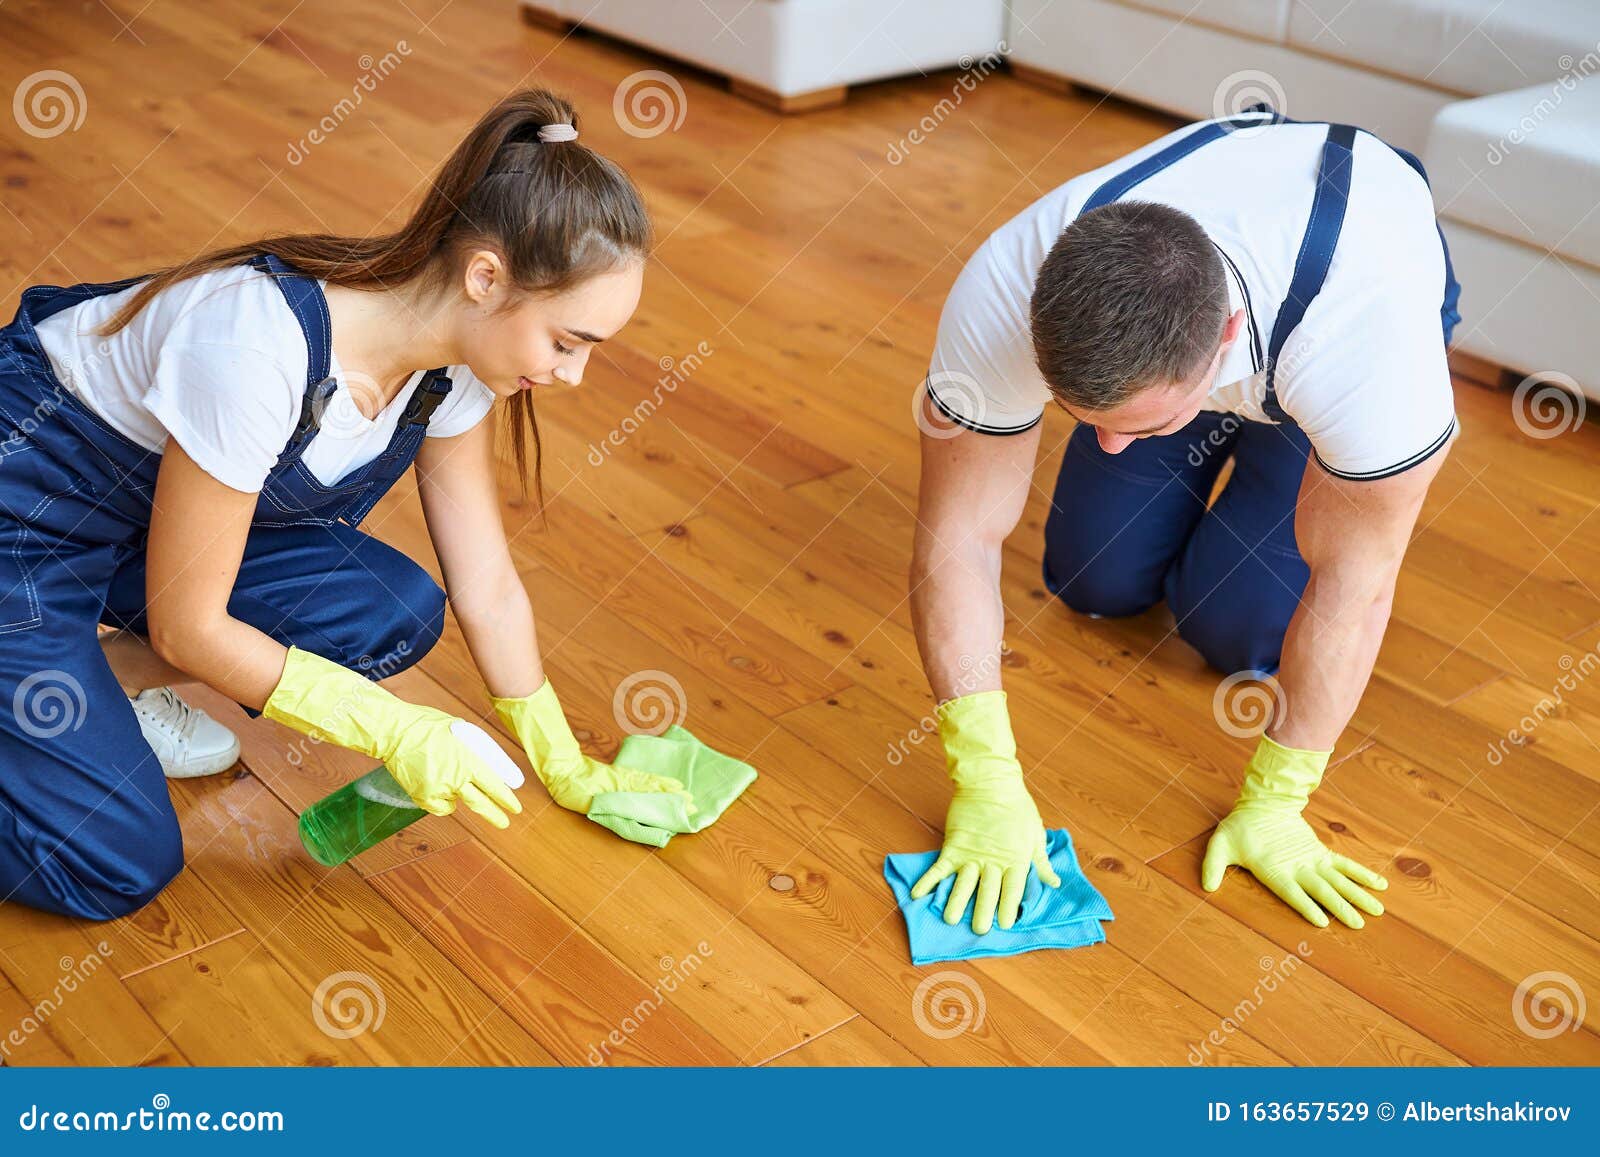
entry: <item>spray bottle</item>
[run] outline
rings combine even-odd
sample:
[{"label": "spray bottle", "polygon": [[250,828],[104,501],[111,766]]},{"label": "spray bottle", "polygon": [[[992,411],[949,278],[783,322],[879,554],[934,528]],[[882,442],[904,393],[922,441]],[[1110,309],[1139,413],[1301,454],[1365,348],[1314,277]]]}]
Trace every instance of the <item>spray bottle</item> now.
[{"label": "spray bottle", "polygon": [[[336,866],[388,838],[428,814],[413,801],[385,767],[381,765],[307,808],[299,817],[299,833],[306,850],[320,865]],[[458,719],[450,728],[458,740],[481,759],[514,790],[524,786],[524,776],[495,740],[474,724]]]}]

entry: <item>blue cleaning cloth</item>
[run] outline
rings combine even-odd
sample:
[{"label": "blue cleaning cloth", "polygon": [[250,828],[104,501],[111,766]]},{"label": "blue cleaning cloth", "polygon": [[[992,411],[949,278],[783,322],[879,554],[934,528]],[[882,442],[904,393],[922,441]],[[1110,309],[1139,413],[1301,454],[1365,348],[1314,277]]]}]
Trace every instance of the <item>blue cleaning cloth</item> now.
[{"label": "blue cleaning cloth", "polygon": [[957,925],[946,925],[943,911],[955,884],[954,875],[944,880],[926,898],[911,900],[910,889],[936,860],[938,852],[892,854],[885,858],[884,874],[905,920],[914,965],[988,957],[1002,957],[1044,949],[1081,947],[1102,942],[1106,938],[1101,922],[1114,919],[1108,903],[1081,872],[1070,836],[1064,828],[1047,831],[1047,849],[1051,863],[1062,881],[1058,890],[1045,886],[1030,869],[1017,921],[1009,931],[996,924],[981,938],[971,931],[971,903]]}]

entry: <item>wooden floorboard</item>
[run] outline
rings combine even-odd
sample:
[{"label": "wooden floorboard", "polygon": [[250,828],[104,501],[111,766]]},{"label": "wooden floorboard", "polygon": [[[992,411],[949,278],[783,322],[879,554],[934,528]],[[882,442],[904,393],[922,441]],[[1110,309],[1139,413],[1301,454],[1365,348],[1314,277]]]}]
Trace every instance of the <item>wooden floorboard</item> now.
[{"label": "wooden floorboard", "polygon": [[[540,398],[548,508],[538,513],[503,462],[504,521],[537,612],[545,658],[581,741],[607,759],[629,728],[616,689],[642,671],[681,698],[688,727],[759,768],[762,777],[714,827],[658,851],[624,842],[527,788],[524,815],[504,833],[464,817],[429,818],[344,868],[318,867],[297,843],[295,813],[367,769],[370,761],[246,715],[207,689],[183,690],[242,736],[242,763],[219,778],[173,784],[188,868],[154,904],[104,925],[0,906],[0,1059],[7,1064],[770,1064],[1600,1064],[1595,1025],[1543,1033],[1524,981],[1600,994],[1600,430],[1530,439],[1512,419],[1510,393],[1458,382],[1462,435],[1422,511],[1375,676],[1309,814],[1330,845],[1388,874],[1387,913],[1361,931],[1312,929],[1239,870],[1213,895],[1197,885],[1205,837],[1231,801],[1250,743],[1217,727],[1217,682],[1160,608],[1125,621],[1088,621],[1048,597],[1039,578],[1041,536],[1070,419],[1052,410],[1019,530],[1005,546],[1006,680],[1019,739],[1046,822],[1071,830],[1086,871],[1117,912],[1106,943],[1082,950],[916,969],[881,873],[885,853],[936,847],[948,797],[905,592],[919,472],[912,404],[951,281],[987,234],[1051,187],[1167,132],[1169,118],[1079,91],[1049,92],[997,73],[899,164],[887,152],[949,89],[946,74],[858,87],[845,107],[784,118],[735,97],[712,77],[686,72],[683,125],[653,139],[628,135],[610,114],[617,83],[652,60],[619,43],[525,26],[498,0],[353,1],[305,11],[290,0],[176,1],[146,8],[10,3],[0,7],[0,74],[10,83],[46,67],[72,73],[89,102],[78,130],[39,138],[0,118],[0,306],[31,283],[113,279],[272,231],[396,228],[427,175],[486,105],[518,84],[549,83],[579,103],[584,137],[630,169],[649,200],[659,234],[638,316],[593,358],[583,388]],[[452,619],[438,648],[389,684],[398,694],[479,721],[510,749]],[[439,574],[409,479],[373,510],[366,527]],[[359,57],[405,41],[398,65],[321,144],[306,136],[362,75]]]}]

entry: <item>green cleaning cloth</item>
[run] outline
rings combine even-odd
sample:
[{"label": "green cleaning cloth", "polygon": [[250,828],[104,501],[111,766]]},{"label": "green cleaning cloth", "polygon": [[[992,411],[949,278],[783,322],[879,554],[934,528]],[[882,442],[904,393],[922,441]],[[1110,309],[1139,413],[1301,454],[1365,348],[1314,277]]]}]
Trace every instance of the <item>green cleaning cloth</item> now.
[{"label": "green cleaning cloth", "polygon": [[626,839],[663,848],[674,835],[699,832],[717,820],[758,776],[754,768],[704,745],[686,729],[674,724],[660,736],[636,734],[624,738],[614,761],[615,765],[679,779],[691,794],[698,810],[691,816],[681,796],[659,793],[607,792],[594,795],[587,817]]}]

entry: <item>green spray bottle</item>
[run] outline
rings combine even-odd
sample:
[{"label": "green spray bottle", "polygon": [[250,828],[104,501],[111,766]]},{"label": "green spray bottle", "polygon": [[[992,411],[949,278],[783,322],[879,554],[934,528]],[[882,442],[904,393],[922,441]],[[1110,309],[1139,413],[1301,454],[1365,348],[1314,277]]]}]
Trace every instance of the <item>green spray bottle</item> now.
[{"label": "green spray bottle", "polygon": [[[378,767],[308,807],[300,816],[298,827],[302,843],[315,861],[326,866],[335,866],[387,839],[429,813],[419,808],[384,766]],[[459,719],[450,727],[454,735],[503,779],[514,791],[526,783],[521,771],[492,737],[475,725]]]}]

